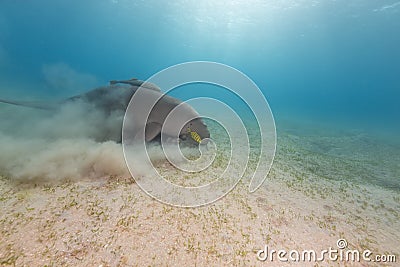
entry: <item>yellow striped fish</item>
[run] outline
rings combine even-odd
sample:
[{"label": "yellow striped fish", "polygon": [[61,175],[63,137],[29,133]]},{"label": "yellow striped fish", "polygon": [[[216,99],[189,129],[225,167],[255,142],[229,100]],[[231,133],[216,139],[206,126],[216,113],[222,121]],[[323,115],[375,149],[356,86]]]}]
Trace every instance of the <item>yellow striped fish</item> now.
[{"label": "yellow striped fish", "polygon": [[188,131],[190,134],[191,138],[197,142],[198,143],[200,143],[202,139],[201,138],[197,132],[193,131],[189,128],[188,127]]}]

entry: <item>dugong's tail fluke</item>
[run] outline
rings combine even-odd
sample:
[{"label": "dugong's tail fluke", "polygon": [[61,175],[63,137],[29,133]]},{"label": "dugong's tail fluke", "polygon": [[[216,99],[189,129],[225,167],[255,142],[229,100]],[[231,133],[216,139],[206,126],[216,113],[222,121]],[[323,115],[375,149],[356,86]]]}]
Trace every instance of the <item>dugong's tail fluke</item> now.
[{"label": "dugong's tail fluke", "polygon": [[27,107],[32,108],[47,110],[52,110],[56,109],[58,105],[54,103],[55,104],[51,104],[38,101],[14,101],[12,100],[0,99],[0,102],[3,103],[14,105]]}]

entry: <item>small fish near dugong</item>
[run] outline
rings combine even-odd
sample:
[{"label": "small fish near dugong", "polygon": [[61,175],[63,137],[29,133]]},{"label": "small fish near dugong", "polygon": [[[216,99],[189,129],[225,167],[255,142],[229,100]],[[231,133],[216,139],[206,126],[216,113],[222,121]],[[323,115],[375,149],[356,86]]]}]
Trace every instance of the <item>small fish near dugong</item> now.
[{"label": "small fish near dugong", "polygon": [[[155,84],[136,79],[129,79],[131,80],[110,81],[110,85],[97,88],[82,94],[68,98],[62,101],[56,103],[50,104],[35,102],[15,101],[0,99],[0,102],[16,105],[41,109],[56,110],[63,105],[80,101],[91,105],[96,109],[108,114],[118,111],[124,113],[133,95],[141,88],[141,93],[150,98],[159,98],[150,113],[144,126],[145,130],[145,141],[147,142],[155,140],[162,133],[168,136],[173,136],[173,131],[169,132],[168,127],[162,127],[170,112],[179,105],[181,107],[177,116],[177,120],[188,117],[192,119],[184,125],[180,125],[179,139],[184,140],[191,140],[196,143],[200,143],[205,139],[210,138],[210,134],[206,125],[195,110],[189,105],[177,99],[162,93],[159,87]],[[113,129],[113,133],[106,133],[105,140],[112,140],[117,142],[121,142],[122,138],[121,134],[122,130],[122,117],[120,127]]]}]

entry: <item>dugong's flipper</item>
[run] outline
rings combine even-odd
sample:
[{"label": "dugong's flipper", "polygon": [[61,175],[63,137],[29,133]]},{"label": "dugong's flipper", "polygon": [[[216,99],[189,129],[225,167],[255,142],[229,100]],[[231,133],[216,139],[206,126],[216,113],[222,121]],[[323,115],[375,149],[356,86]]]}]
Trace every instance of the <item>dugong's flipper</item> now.
[{"label": "dugong's flipper", "polygon": [[151,122],[151,123],[146,124],[145,133],[145,138],[147,142],[152,140],[161,132],[162,126],[161,124],[155,122]]}]

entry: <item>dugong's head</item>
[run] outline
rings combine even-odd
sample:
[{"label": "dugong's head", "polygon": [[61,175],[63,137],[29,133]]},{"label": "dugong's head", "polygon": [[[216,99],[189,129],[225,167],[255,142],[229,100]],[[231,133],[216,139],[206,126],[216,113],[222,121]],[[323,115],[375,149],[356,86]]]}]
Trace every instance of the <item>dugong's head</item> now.
[{"label": "dugong's head", "polygon": [[185,140],[190,140],[195,142],[196,143],[201,144],[205,144],[209,141],[206,139],[210,138],[210,133],[206,125],[201,118],[195,118],[185,124],[180,133],[180,137]]}]

